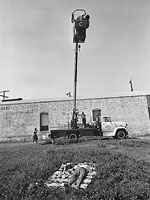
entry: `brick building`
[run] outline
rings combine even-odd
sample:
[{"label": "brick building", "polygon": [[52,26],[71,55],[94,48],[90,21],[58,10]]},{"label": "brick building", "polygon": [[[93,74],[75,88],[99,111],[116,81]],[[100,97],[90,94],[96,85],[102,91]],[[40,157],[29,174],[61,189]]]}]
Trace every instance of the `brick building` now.
[{"label": "brick building", "polygon": [[[39,136],[45,135],[51,129],[58,128],[62,128],[70,123],[72,113],[73,105],[73,100],[70,98],[66,99],[52,100],[51,99],[41,100],[32,100],[10,101],[5,101],[0,103],[0,141],[7,140],[16,139],[20,140],[27,139],[31,138],[34,128],[37,127],[39,131]],[[101,109],[103,116],[110,116],[113,121],[125,121],[128,125],[129,135],[133,136],[150,134],[150,95],[146,94],[138,94],[133,92],[128,95],[124,96],[109,97],[101,98],[97,98],[77,99],[77,107],[80,112],[84,111],[86,113],[87,121],[88,122],[92,120],[92,110],[97,108]]]}]

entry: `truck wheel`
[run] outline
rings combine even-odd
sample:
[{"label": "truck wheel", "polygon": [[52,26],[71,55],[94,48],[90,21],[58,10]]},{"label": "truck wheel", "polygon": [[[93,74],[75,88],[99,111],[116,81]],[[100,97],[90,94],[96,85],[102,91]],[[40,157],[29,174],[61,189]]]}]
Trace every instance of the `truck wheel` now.
[{"label": "truck wheel", "polygon": [[69,135],[69,139],[77,139],[77,135],[73,133]]},{"label": "truck wheel", "polygon": [[126,132],[123,130],[118,130],[116,134],[116,138],[119,139],[125,139],[126,137]]}]

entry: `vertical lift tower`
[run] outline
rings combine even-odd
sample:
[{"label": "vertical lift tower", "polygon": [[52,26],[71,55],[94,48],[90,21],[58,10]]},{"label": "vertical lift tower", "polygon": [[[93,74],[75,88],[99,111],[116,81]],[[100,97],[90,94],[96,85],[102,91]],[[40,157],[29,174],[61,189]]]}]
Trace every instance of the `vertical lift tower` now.
[{"label": "vertical lift tower", "polygon": [[[72,127],[73,129],[77,129],[77,110],[76,106],[77,88],[77,73],[78,55],[78,51],[80,47],[79,43],[84,43],[86,38],[86,30],[89,26],[89,22],[90,16],[86,14],[86,11],[82,9],[77,9],[73,11],[72,14],[71,22],[74,23],[73,32],[73,43],[75,43],[75,58],[74,75],[74,103],[72,121]],[[75,14],[80,12],[80,14],[79,16],[75,18]]]},{"label": "vertical lift tower", "polygon": [[101,134],[97,128],[78,128],[77,123],[77,116],[78,114],[76,105],[77,93],[77,72],[78,56],[78,52],[80,47],[79,43],[84,43],[86,38],[86,30],[89,26],[89,22],[90,16],[86,14],[86,11],[82,9],[77,9],[72,12],[71,22],[74,24],[73,29],[73,42],[75,45],[75,54],[74,73],[74,88],[73,111],[71,127],[70,129],[63,129],[51,130],[51,138],[66,137],[67,137],[70,139],[75,139],[80,137],[78,136],[97,136]]}]

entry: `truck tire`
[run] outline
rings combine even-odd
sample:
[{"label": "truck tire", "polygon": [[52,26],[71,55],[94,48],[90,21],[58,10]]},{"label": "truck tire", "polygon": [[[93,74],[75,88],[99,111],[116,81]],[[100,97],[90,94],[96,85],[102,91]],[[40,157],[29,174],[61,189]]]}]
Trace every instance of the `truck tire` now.
[{"label": "truck tire", "polygon": [[126,134],[125,130],[121,130],[123,129],[117,131],[115,136],[116,136],[117,139],[125,139],[126,138]]},{"label": "truck tire", "polygon": [[71,133],[69,136],[69,139],[76,139],[74,140],[78,139],[76,134],[75,133]]}]

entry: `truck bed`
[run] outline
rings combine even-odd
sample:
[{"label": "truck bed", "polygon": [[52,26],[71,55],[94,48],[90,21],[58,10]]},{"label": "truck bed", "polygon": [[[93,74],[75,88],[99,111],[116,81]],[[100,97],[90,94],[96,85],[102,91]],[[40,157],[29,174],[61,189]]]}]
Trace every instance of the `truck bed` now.
[{"label": "truck bed", "polygon": [[84,136],[99,136],[100,134],[100,132],[95,128],[80,128],[78,129],[61,129],[51,130],[51,137],[53,138],[66,137],[70,138],[71,136],[76,135],[77,138]]}]

